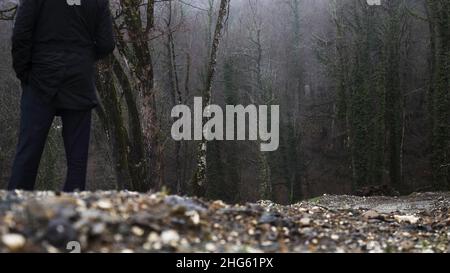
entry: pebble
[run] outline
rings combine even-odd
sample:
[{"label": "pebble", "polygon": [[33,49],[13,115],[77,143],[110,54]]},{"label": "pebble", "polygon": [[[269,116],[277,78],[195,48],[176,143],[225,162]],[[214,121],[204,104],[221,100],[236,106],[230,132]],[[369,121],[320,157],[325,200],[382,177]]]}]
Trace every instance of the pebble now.
[{"label": "pebble", "polygon": [[107,210],[112,208],[112,203],[110,201],[106,200],[99,200],[97,203],[98,208],[105,210]]},{"label": "pebble", "polygon": [[172,244],[177,242],[180,238],[179,233],[174,230],[165,230],[161,235],[161,237],[162,243],[167,245]]},{"label": "pebble", "polygon": [[200,222],[200,216],[198,212],[194,210],[192,211],[190,211],[186,212],[186,216],[188,216],[193,224],[196,225],[198,225]]},{"label": "pebble", "polygon": [[340,236],[336,234],[332,234],[331,237],[332,240],[337,241],[338,241],[340,237],[338,237]]},{"label": "pebble", "polygon": [[212,243],[208,243],[205,245],[205,249],[209,252],[213,252],[217,249],[215,245]]},{"label": "pebble", "polygon": [[143,236],[145,232],[142,228],[135,226],[133,226],[131,230],[133,234],[139,237]]},{"label": "pebble", "polygon": [[154,243],[159,241],[160,240],[160,236],[155,232],[152,232],[148,235],[147,240],[150,243]]},{"label": "pebble", "polygon": [[420,218],[415,216],[409,215],[395,215],[394,218],[396,220],[399,222],[406,222],[412,224],[416,224],[418,222]]},{"label": "pebble", "polygon": [[16,234],[10,233],[12,234],[6,234],[2,236],[2,242],[9,250],[14,252],[20,250],[25,246],[26,240],[24,236],[20,234]]},{"label": "pebble", "polygon": [[409,251],[413,249],[415,246],[414,242],[410,241],[403,241],[400,245],[401,249],[405,251]]},{"label": "pebble", "polygon": [[94,235],[98,235],[102,234],[105,230],[106,229],[106,225],[103,223],[97,223],[93,225],[92,230],[92,234]]},{"label": "pebble", "polygon": [[209,207],[210,210],[216,210],[226,208],[227,206],[224,202],[220,200],[215,200],[217,201],[212,202]]},{"label": "pebble", "polygon": [[377,211],[371,210],[370,210],[366,212],[362,215],[364,219],[369,220],[373,219],[377,219],[381,216],[380,215]]},{"label": "pebble", "polygon": [[301,219],[300,219],[299,223],[301,227],[306,227],[310,226],[311,222],[311,219],[309,218],[303,218]]},{"label": "pebble", "polygon": [[[320,200],[312,202],[307,201],[287,206],[268,201],[235,205],[228,205],[221,201],[212,201],[161,194],[145,194],[126,192],[86,192],[71,194],[61,193],[58,197],[51,193],[31,192],[20,192],[16,195],[0,190],[0,252],[65,252],[65,245],[68,240],[78,241],[83,247],[83,252],[139,252],[144,251],[185,252],[390,252],[444,252],[450,249],[448,240],[450,224],[447,205],[450,201],[450,194],[440,193],[424,195],[423,198],[438,200],[433,195],[444,196],[444,202],[437,204],[428,211],[411,211],[381,212],[370,208],[383,207],[383,202],[390,205],[400,201],[404,208],[409,201],[416,202],[418,197],[403,197],[397,201],[388,197],[372,200],[349,196],[324,196],[328,200],[333,200],[328,205]],[[361,206],[357,202],[373,202],[374,206]],[[6,201],[14,199],[14,206],[3,205]],[[370,219],[379,219],[384,221],[367,221]]]}]

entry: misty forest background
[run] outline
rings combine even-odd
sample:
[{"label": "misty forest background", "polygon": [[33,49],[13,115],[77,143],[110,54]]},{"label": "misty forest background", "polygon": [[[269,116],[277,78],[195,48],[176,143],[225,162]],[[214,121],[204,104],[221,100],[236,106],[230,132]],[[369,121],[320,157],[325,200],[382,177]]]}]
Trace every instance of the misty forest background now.
[{"label": "misty forest background", "polygon": [[[98,64],[97,89],[104,103],[95,113],[88,173],[89,190],[126,189],[140,191],[165,189],[171,193],[195,195],[232,202],[252,201],[270,199],[284,204],[326,193],[381,194],[406,194],[415,191],[450,190],[449,128],[450,52],[450,0],[383,0],[382,6],[368,6],[364,0],[110,0],[117,43],[114,55]],[[280,147],[277,152],[261,153],[258,142],[245,141],[174,142],[169,131],[174,120],[170,116],[172,106],[181,103],[192,106],[194,96],[203,96],[205,104],[280,104]],[[19,116],[20,89],[11,67],[10,41],[16,4],[14,0],[0,0],[0,172],[0,188],[6,188],[17,139]],[[60,120],[56,119],[50,134],[41,165],[37,188],[58,190],[65,177],[65,163]]]}]

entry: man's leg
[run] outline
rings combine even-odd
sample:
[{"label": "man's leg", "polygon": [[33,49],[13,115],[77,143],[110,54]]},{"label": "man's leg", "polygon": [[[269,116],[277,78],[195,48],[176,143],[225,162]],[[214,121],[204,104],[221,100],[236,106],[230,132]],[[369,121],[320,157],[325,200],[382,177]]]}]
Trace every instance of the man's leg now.
[{"label": "man's leg", "polygon": [[22,85],[23,91],[21,101],[21,112],[19,138],[16,154],[13,165],[11,178],[8,186],[8,190],[22,189],[23,190],[33,190],[35,183],[41,157],[44,149],[47,136],[55,115],[53,107],[41,101],[38,91],[29,85]]},{"label": "man's leg", "polygon": [[91,110],[85,111],[65,110],[61,110],[61,114],[63,125],[63,136],[68,168],[66,181],[63,190],[67,192],[78,190],[82,191],[85,190],[87,165],[91,124]]}]

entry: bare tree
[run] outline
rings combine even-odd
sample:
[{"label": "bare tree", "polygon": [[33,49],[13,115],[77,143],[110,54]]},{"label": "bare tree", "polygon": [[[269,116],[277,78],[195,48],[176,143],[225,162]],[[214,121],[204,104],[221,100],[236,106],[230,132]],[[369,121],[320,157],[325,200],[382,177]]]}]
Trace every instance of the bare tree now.
[{"label": "bare tree", "polygon": [[[230,3],[231,0],[221,0],[214,34],[211,49],[210,60],[209,58],[207,73],[203,95],[203,102],[205,108],[211,104],[213,82],[216,71],[218,51],[223,30],[229,9]],[[202,196],[206,193],[207,173],[207,142],[205,138],[203,138],[198,147],[197,153],[197,165],[193,180],[193,191],[195,195]]]}]

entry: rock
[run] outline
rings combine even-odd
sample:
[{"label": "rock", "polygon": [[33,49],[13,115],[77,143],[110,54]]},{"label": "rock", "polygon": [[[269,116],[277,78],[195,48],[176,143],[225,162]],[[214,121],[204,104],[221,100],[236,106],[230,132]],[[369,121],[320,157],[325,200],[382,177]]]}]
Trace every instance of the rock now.
[{"label": "rock", "polygon": [[100,235],[105,231],[106,227],[107,226],[103,223],[97,223],[92,226],[91,233],[94,235]]},{"label": "rock", "polygon": [[416,232],[417,231],[428,232],[432,232],[433,230],[433,228],[429,225],[411,224],[407,224],[402,227],[403,230]]},{"label": "rock", "polygon": [[402,216],[398,215],[396,215],[395,214],[394,219],[399,222],[404,222],[412,224],[416,224],[419,220],[420,218],[415,216],[409,215]]},{"label": "rock", "polygon": [[273,213],[264,213],[260,218],[258,222],[261,224],[274,224],[278,222],[279,220],[279,216]]},{"label": "rock", "polygon": [[26,241],[25,237],[23,236],[24,235],[11,233],[12,234],[6,234],[2,236],[2,242],[9,250],[13,252],[21,250],[25,245]]},{"label": "rock", "polygon": [[53,207],[46,206],[36,200],[32,200],[27,203],[25,207],[25,211],[31,222],[45,222],[49,219],[53,217],[54,217],[54,212],[52,208]]},{"label": "rock", "polygon": [[213,252],[216,251],[217,247],[212,243],[208,243],[205,245],[205,249],[209,252]]},{"label": "rock", "polygon": [[155,243],[160,241],[160,237],[156,232],[152,232],[148,235],[147,240],[147,242],[151,243]]},{"label": "rock", "polygon": [[58,217],[62,218],[71,219],[75,218],[77,215],[76,207],[79,205],[79,201],[75,198],[67,196],[56,197],[52,196],[46,199],[42,200],[35,199],[31,200],[27,203],[26,208],[27,216],[33,221],[41,222],[45,222],[50,219]]},{"label": "rock", "polygon": [[335,234],[332,234],[330,238],[334,241],[338,241],[340,239],[339,235]]},{"label": "rock", "polygon": [[195,211],[187,211],[186,213],[186,217],[187,215],[190,219],[192,223],[192,224],[197,225],[200,223],[200,216],[198,212],[194,210]]},{"label": "rock", "polygon": [[132,233],[136,236],[140,237],[144,235],[145,231],[141,228],[137,226],[133,226],[131,230]]},{"label": "rock", "polygon": [[75,241],[77,237],[77,234],[75,230],[72,226],[70,222],[65,219],[60,219],[56,218],[58,219],[51,220],[48,225],[45,236],[45,239],[51,244],[56,247],[61,248],[65,248],[67,243],[71,241]]},{"label": "rock", "polygon": [[415,246],[414,242],[407,240],[409,241],[404,241],[400,244],[400,248],[404,251],[408,251],[412,250]]},{"label": "rock", "polygon": [[366,245],[367,250],[368,250],[372,253],[379,253],[383,252],[379,242],[377,241],[369,241]]},{"label": "rock", "polygon": [[319,213],[324,211],[324,209],[318,206],[313,206],[310,211],[313,213]]},{"label": "rock", "polygon": [[97,207],[104,210],[108,210],[112,208],[113,207],[112,203],[108,200],[104,199],[102,199],[97,202]]},{"label": "rock", "polygon": [[162,231],[161,237],[162,243],[167,245],[171,245],[178,242],[180,238],[180,237],[177,231],[173,230],[167,230],[163,232]]},{"label": "rock", "polygon": [[178,196],[167,196],[164,201],[168,205],[175,207],[182,207],[187,211],[195,210],[196,211],[206,211],[205,207],[201,204],[189,198],[185,198]]},{"label": "rock", "polygon": [[307,227],[311,225],[311,219],[306,217],[301,219],[300,219],[299,223],[301,227]]},{"label": "rock", "polygon": [[217,210],[222,209],[227,207],[227,206],[223,201],[219,200],[213,202],[209,205],[209,209],[212,210]]},{"label": "rock", "polygon": [[377,211],[373,210],[370,210],[366,212],[362,215],[364,219],[368,220],[375,219],[380,219],[380,215]]}]

